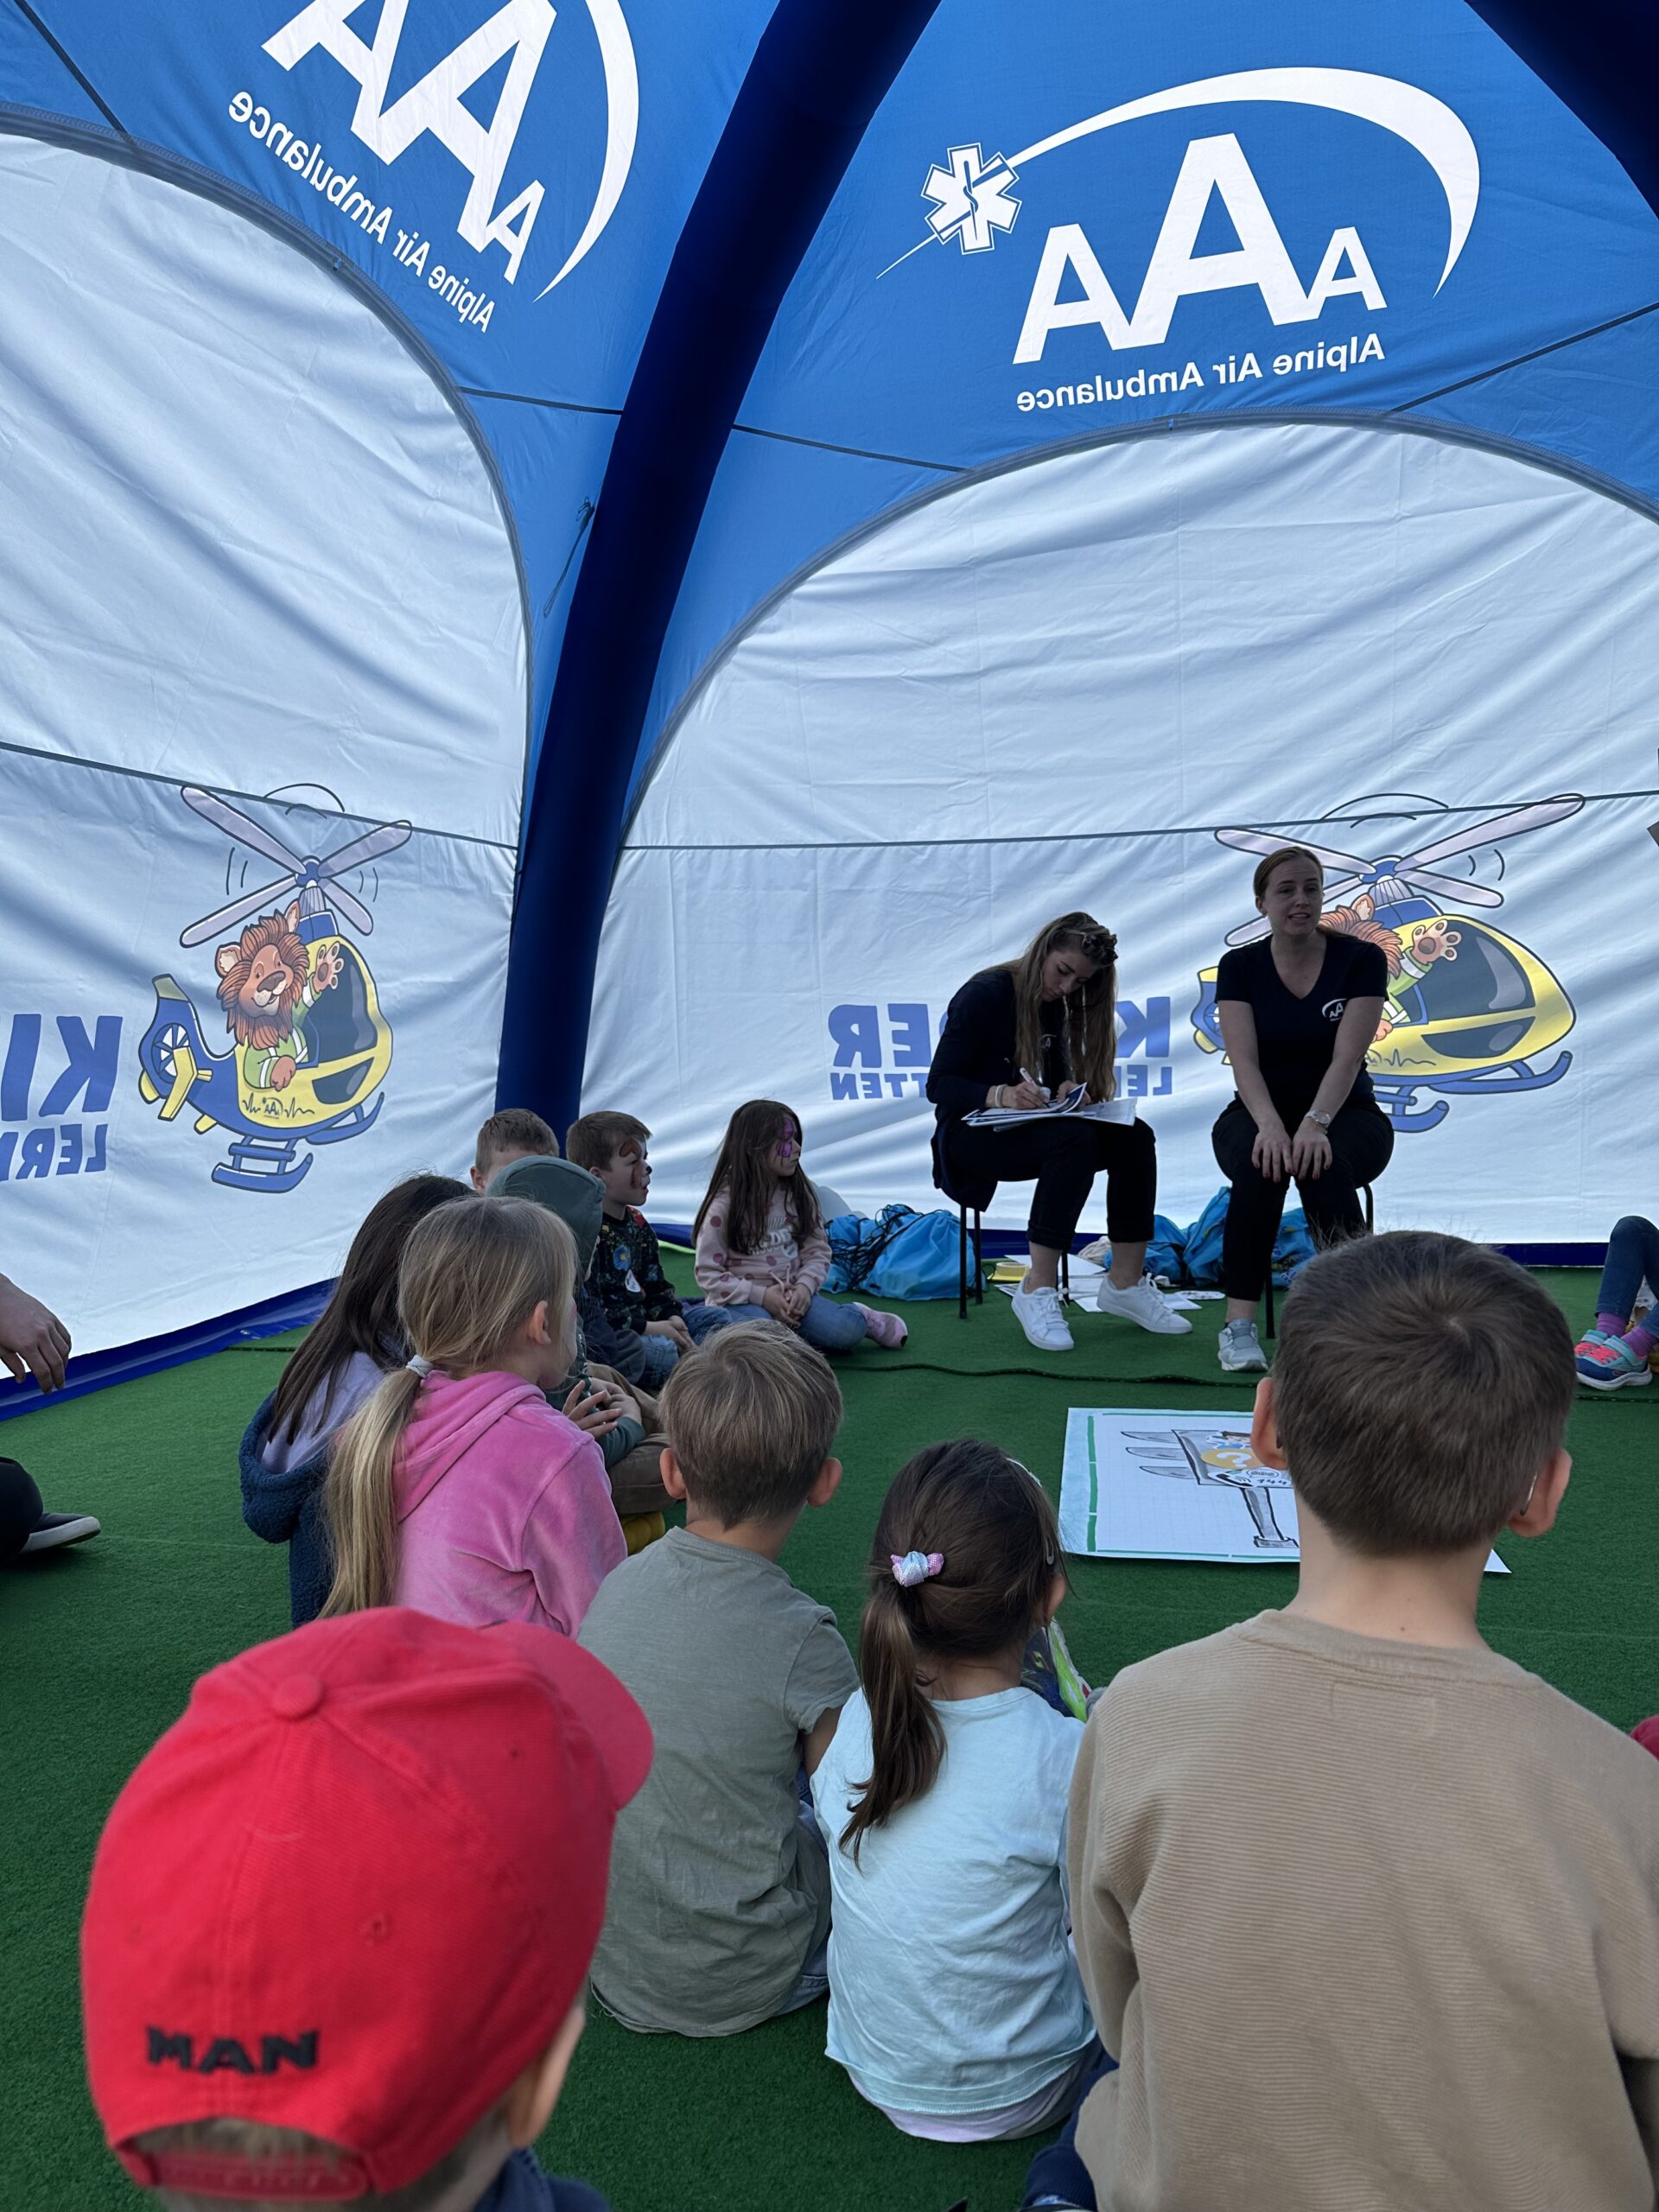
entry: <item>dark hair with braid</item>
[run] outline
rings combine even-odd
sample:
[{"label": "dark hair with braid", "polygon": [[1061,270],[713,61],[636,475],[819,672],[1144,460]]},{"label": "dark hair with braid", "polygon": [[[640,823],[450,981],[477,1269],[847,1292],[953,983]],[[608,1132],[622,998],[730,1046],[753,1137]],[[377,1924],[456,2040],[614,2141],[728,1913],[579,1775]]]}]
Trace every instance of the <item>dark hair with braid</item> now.
[{"label": "dark hair with braid", "polygon": [[[870,1594],[861,1624],[859,1665],[871,1721],[873,1768],[839,1840],[858,1858],[862,1835],[926,1794],[937,1777],[944,1751],[943,1731],[925,1686],[938,1661],[993,1657],[1021,1648],[1032,1630],[1046,1618],[1054,1578],[1064,1572],[1054,1506],[1033,1475],[999,1447],[981,1441],[963,1440],[931,1446],[914,1456],[893,1479],[879,1518],[869,1565]],[[943,1555],[939,1573],[908,1588],[895,1580],[893,1560],[912,1552]]]}]

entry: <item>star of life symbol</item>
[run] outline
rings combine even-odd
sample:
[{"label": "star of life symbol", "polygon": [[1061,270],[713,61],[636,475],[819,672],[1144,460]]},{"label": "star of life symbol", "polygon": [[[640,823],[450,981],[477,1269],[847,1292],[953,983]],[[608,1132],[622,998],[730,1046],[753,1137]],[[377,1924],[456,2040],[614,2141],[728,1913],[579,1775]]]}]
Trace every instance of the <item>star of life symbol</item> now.
[{"label": "star of life symbol", "polygon": [[931,231],[942,242],[954,236],[963,253],[989,251],[995,246],[995,232],[1013,227],[1020,202],[1006,191],[1019,175],[999,152],[985,162],[978,144],[951,148],[948,169],[934,165],[927,176],[922,196],[937,203],[927,217]]}]

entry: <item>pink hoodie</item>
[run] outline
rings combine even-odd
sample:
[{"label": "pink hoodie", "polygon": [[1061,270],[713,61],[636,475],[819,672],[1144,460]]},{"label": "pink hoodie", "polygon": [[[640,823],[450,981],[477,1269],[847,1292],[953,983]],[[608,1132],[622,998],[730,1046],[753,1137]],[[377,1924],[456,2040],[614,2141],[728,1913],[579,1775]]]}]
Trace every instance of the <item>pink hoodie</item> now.
[{"label": "pink hoodie", "polygon": [[393,1478],[399,1554],[393,1601],[458,1624],[480,1626],[503,1620],[533,1622],[574,1636],[601,1581],[626,1554],[600,1449],[594,1440],[550,1406],[536,1385],[506,1372],[487,1372],[457,1379],[435,1372],[423,1380],[397,1452]]}]

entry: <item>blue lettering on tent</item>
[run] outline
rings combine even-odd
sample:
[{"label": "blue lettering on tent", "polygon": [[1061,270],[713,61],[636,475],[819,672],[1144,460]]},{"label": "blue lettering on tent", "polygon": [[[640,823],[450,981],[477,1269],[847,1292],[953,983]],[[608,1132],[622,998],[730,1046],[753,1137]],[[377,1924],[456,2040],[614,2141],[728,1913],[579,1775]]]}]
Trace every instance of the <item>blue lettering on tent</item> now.
[{"label": "blue lettering on tent", "polygon": [[[111,1104],[119,1066],[123,1018],[115,1014],[96,1016],[91,1032],[80,1015],[57,1015],[54,1022],[63,1052],[60,1064],[54,1052],[42,1065],[43,1016],[35,1012],[12,1014],[0,1058],[0,1122],[37,1124],[31,1128],[0,1129],[0,1183],[101,1173],[106,1168],[107,1124],[100,1121],[61,1119],[77,1104],[88,1117],[105,1114]],[[38,1079],[47,1085],[33,1105]]]}]

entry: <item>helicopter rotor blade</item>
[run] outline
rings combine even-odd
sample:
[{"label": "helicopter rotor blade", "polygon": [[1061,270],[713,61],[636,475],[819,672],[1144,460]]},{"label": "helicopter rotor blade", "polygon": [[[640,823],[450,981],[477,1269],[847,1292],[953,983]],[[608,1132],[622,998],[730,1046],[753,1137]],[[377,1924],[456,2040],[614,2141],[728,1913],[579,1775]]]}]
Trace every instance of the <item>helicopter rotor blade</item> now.
[{"label": "helicopter rotor blade", "polygon": [[321,878],[331,880],[345,871],[364,864],[407,842],[412,834],[411,825],[406,822],[385,824],[360,836],[325,857],[320,864]]},{"label": "helicopter rotor blade", "polygon": [[1403,876],[1422,866],[1453,857],[1497,841],[1500,837],[1522,835],[1565,818],[1582,809],[1583,798],[1576,795],[1565,795],[1525,805],[1489,817],[1454,835],[1402,855],[1398,871]]},{"label": "helicopter rotor blade", "polygon": [[1455,879],[1403,861],[1394,872],[1396,879],[1420,891],[1429,893],[1443,904],[1467,907],[1499,908],[1503,903],[1503,895],[1470,880]]},{"label": "helicopter rotor blade", "polygon": [[[1240,850],[1263,855],[1281,849],[1287,841],[1284,837],[1252,830],[1224,829],[1214,832],[1217,841]],[[1358,873],[1363,880],[1370,865],[1363,857],[1313,842],[1298,840],[1305,850],[1313,853],[1324,867]]]},{"label": "helicopter rotor blade", "polygon": [[373,928],[373,917],[367,908],[338,882],[332,882],[321,893],[324,899],[347,919],[361,935],[372,934]]},{"label": "helicopter rotor blade", "polygon": [[249,818],[245,814],[218,796],[200,788],[186,786],[181,791],[184,802],[196,812],[235,842],[239,842],[283,868],[298,867],[302,857]]},{"label": "helicopter rotor blade", "polygon": [[285,893],[296,887],[296,878],[292,873],[228,903],[224,907],[194,922],[181,935],[180,944],[188,949],[205,942],[267,907],[276,908]]},{"label": "helicopter rotor blade", "polygon": [[1229,948],[1238,948],[1260,940],[1269,934],[1271,925],[1265,916],[1258,916],[1227,932],[1224,942]]}]

